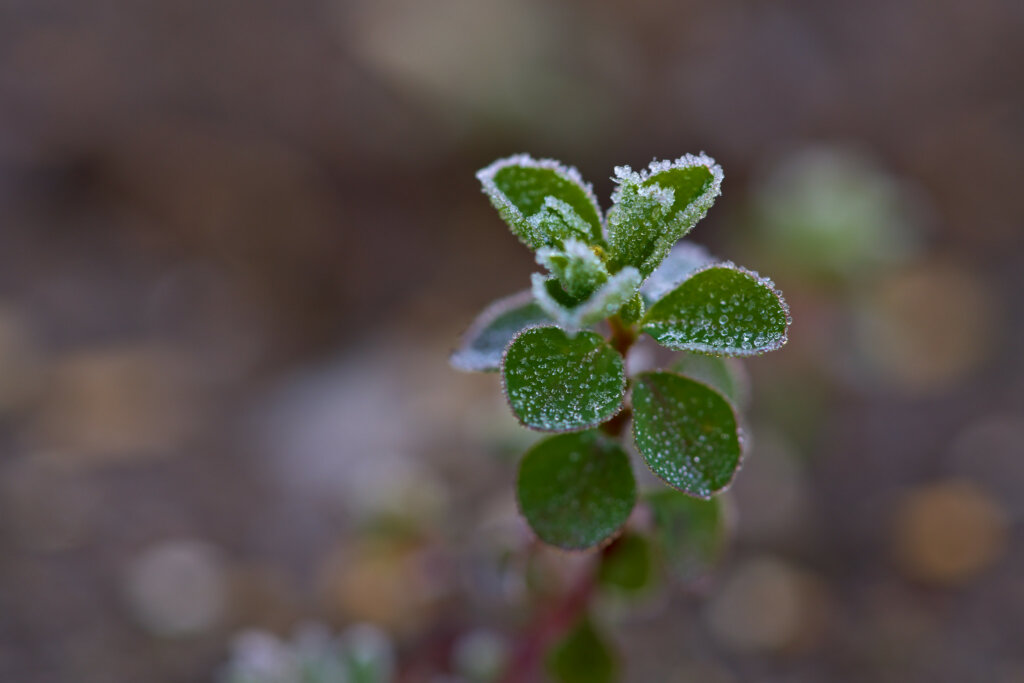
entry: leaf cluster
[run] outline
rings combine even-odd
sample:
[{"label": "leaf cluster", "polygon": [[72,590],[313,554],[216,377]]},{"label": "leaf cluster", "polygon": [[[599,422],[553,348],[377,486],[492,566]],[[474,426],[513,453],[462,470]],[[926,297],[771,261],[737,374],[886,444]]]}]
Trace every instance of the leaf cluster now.
[{"label": "leaf cluster", "polygon": [[[604,214],[592,190],[575,169],[555,161],[519,155],[497,161],[477,173],[483,190],[515,236],[534,252],[543,272],[533,273],[530,289],[495,302],[476,319],[450,362],[462,370],[499,372],[510,409],[525,427],[555,434],[534,445],[521,460],[517,484],[519,510],[542,541],[565,549],[583,549],[607,543],[621,531],[638,500],[637,486],[627,450],[633,447],[653,473],[674,490],[647,497],[655,524],[654,540],[679,544],[679,529],[698,530],[718,521],[718,507],[705,502],[728,487],[739,467],[743,448],[738,411],[743,387],[730,358],[757,355],[783,346],[790,321],[788,308],[771,281],[728,261],[716,261],[702,248],[680,240],[703,218],[720,192],[722,169],[704,154],[653,162],[643,172],[617,166],[611,208]],[[641,334],[680,354],[669,368],[629,375],[626,360],[628,349]],[[666,546],[665,559],[685,573],[693,558]],[[626,422],[631,423],[631,439],[620,435]]]}]

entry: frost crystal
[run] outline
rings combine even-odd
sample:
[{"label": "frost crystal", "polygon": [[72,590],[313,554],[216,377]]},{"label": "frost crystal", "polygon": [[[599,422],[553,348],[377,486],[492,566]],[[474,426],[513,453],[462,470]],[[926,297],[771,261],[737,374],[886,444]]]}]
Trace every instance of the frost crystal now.
[{"label": "frost crystal", "polygon": [[633,297],[641,283],[642,278],[635,268],[625,267],[610,278],[586,300],[575,305],[557,299],[552,290],[549,279],[538,273],[532,275],[532,291],[539,306],[556,320],[559,325],[569,330],[576,330],[596,323],[615,314],[619,309]]},{"label": "frost crystal", "polygon": [[691,274],[683,283],[663,297],[648,310],[642,323],[642,329],[660,344],[672,349],[738,356],[756,355],[779,348],[787,342],[787,329],[791,321],[788,306],[772,281],[730,262],[723,262],[700,268]]},{"label": "frost crystal", "polygon": [[574,299],[584,299],[590,296],[597,288],[608,280],[609,274],[605,265],[588,244],[571,239],[565,242],[563,250],[545,246],[537,251],[537,262],[545,267],[557,278],[568,295]]},{"label": "frost crystal", "polygon": [[634,265],[645,278],[654,271],[668,253],[672,245],[690,230],[705,214],[719,194],[723,175],[721,168],[711,158],[702,154],[682,156],[674,161],[653,161],[645,171],[635,172],[628,166],[616,167],[614,179],[618,185],[612,196],[613,206],[608,215],[608,239],[615,266]]},{"label": "frost crystal", "polygon": [[551,245],[560,243],[564,240],[586,240],[590,236],[591,228],[579,215],[570,204],[553,196],[547,196],[544,201],[542,209],[526,219],[531,228],[531,238],[535,243]]},{"label": "frost crystal", "polygon": [[483,191],[517,237],[533,250],[543,246],[555,246],[568,236],[582,237],[595,244],[603,241],[602,228],[603,216],[590,184],[585,182],[575,168],[565,166],[552,159],[535,159],[523,153],[496,161],[476,174]]}]

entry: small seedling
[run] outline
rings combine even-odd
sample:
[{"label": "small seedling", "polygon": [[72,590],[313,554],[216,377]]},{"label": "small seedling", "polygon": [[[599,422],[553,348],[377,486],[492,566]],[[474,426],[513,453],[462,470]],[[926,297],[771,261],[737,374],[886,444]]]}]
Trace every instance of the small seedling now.
[{"label": "small seedling", "polygon": [[[516,490],[520,510],[537,536],[546,543],[566,549],[583,549],[608,543],[623,528],[637,501],[636,483],[622,432],[630,421],[634,446],[652,472],[669,486],[693,498],[709,500],[728,487],[740,465],[743,443],[737,412],[737,381],[725,357],[752,356],[782,347],[790,320],[787,306],[772,282],[732,263],[716,261],[701,247],[679,241],[706,213],[720,192],[723,173],[713,159],[703,155],[653,162],[641,173],[624,166],[615,168],[612,205],[606,216],[576,169],[522,154],[497,161],[477,174],[484,191],[514,234],[530,249],[547,272],[532,275],[532,289],[495,302],[476,319],[450,360],[457,369],[499,372],[511,411],[526,428],[558,433],[537,443],[522,457]],[[681,355],[666,369],[629,375],[625,358],[641,333]],[[690,509],[655,492],[649,499],[661,535],[673,536],[674,511]],[[671,560],[686,561],[677,547]]]}]

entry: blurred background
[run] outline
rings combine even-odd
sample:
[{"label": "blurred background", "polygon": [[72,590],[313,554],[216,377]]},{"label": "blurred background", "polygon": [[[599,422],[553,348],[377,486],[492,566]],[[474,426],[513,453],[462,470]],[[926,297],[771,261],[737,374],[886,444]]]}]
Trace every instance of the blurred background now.
[{"label": "blurred background", "polygon": [[494,681],[541,585],[554,585],[581,558],[532,549],[512,499],[517,456],[533,438],[507,414],[495,376],[459,375],[446,365],[461,331],[489,300],[524,288],[536,266],[479,192],[473,172],[498,157],[522,151],[576,165],[608,206],[611,167],[706,151],[725,167],[723,196],[690,238],[773,279],[786,294],[795,320],[786,349],[745,363],[752,377],[751,448],[730,497],[735,523],[722,561],[698,584],[665,586],[638,603],[597,605],[598,618],[618,650],[624,681],[1024,682],[1024,231],[1024,4],[1016,0],[609,2],[602,0],[251,0],[247,2],[4,0],[0,4],[0,680],[24,682],[225,681],[247,665],[271,681],[295,653],[340,646],[373,666],[409,681]]}]

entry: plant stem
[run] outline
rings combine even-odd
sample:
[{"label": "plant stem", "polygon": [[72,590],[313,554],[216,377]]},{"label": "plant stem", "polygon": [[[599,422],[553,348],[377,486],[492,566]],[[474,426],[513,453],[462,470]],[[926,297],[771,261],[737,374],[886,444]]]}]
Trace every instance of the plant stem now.
[{"label": "plant stem", "polygon": [[513,652],[512,659],[504,676],[500,679],[502,683],[529,683],[537,680],[537,673],[550,646],[567,631],[568,631],[586,610],[596,586],[596,580],[593,570],[588,568],[562,599],[549,609],[539,613],[524,633],[522,639]]},{"label": "plant stem", "polygon": [[619,413],[604,423],[600,425],[600,429],[606,434],[612,437],[619,437],[623,429],[628,422],[632,415],[632,411],[629,406],[625,406]]},{"label": "plant stem", "polygon": [[[626,359],[629,350],[638,337],[637,333],[634,327],[623,322],[619,316],[615,315],[608,319],[611,332],[609,343]],[[627,405],[615,416],[600,426],[601,430],[610,436],[615,437],[620,436],[622,430],[631,417],[631,408]]]},{"label": "plant stem", "polygon": [[625,358],[630,348],[637,338],[637,333],[634,327],[623,322],[617,314],[608,319],[611,330],[610,344]]}]

